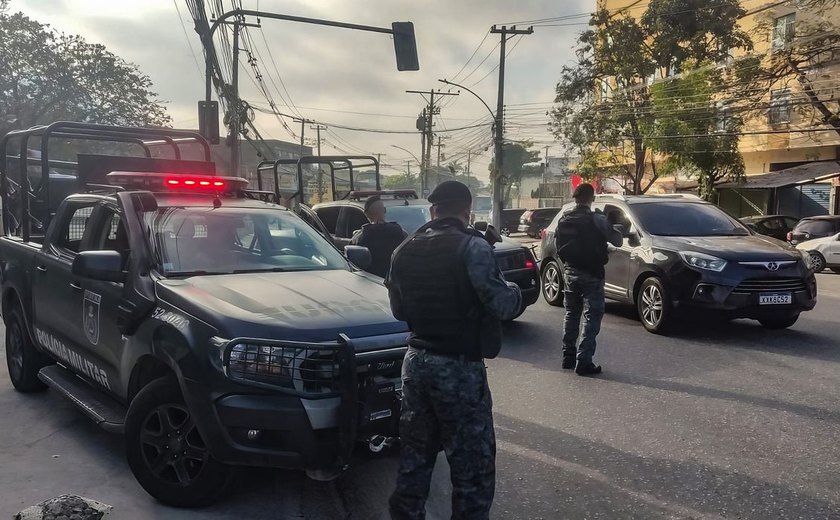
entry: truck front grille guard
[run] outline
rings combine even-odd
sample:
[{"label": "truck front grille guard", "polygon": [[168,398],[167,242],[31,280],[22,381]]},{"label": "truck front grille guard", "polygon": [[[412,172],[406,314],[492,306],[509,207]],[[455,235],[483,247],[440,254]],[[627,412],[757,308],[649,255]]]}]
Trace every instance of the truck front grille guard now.
[{"label": "truck front grille guard", "polygon": [[[356,354],[352,339],[340,333],[338,341],[329,343],[309,343],[251,338],[235,338],[229,342],[224,351],[224,369],[227,377],[240,383],[306,399],[323,399],[341,397],[338,419],[340,450],[340,463],[345,467],[349,462],[356,439],[358,424],[358,387]],[[324,384],[319,392],[308,390],[307,383]],[[270,383],[271,376],[277,376],[278,383]],[[312,367],[305,364],[312,359],[317,360]],[[287,363],[289,359],[295,360],[292,364]],[[329,383],[325,376],[332,378]],[[293,386],[283,386],[284,382]],[[295,353],[294,357],[289,356],[291,352]],[[286,373],[290,376],[284,381]]]}]

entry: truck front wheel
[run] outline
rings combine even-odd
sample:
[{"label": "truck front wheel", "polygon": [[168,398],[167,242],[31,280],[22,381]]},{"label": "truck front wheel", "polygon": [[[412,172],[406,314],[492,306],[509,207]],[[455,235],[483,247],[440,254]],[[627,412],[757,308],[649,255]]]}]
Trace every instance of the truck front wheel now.
[{"label": "truck front wheel", "polygon": [[7,365],[11,382],[17,391],[26,393],[40,391],[46,389],[46,385],[39,380],[38,371],[52,362],[47,356],[36,350],[27,331],[21,309],[15,305],[7,317],[6,322],[5,344]]},{"label": "truck front wheel", "polygon": [[230,480],[231,468],[213,459],[182,396],[176,381],[171,377],[164,377],[151,382],[139,392],[132,401],[127,414],[125,424],[126,451],[129,465],[137,480],[148,493],[162,503],[177,507],[196,507],[206,505],[219,497]]}]

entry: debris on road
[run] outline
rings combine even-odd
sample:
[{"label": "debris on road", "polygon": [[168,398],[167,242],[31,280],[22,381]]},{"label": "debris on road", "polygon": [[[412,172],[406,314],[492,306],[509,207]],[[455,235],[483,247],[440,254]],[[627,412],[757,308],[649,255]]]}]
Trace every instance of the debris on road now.
[{"label": "debris on road", "polygon": [[89,499],[74,495],[60,495],[23,510],[15,515],[14,520],[99,520],[111,511],[114,507]]}]

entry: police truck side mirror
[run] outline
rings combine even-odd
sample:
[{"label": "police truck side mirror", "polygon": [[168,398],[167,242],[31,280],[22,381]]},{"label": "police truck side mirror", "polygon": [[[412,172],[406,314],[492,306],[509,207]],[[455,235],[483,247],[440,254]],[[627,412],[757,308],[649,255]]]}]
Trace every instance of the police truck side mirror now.
[{"label": "police truck side mirror", "polygon": [[365,247],[350,245],[344,247],[346,257],[352,264],[361,269],[365,270],[370,267],[372,260],[371,254],[369,249]]},{"label": "police truck side mirror", "polygon": [[104,250],[98,251],[84,251],[78,254],[75,258],[72,265],[72,274],[84,278],[94,280],[121,283],[125,281],[126,276],[122,269],[123,260],[121,255],[118,251]]}]

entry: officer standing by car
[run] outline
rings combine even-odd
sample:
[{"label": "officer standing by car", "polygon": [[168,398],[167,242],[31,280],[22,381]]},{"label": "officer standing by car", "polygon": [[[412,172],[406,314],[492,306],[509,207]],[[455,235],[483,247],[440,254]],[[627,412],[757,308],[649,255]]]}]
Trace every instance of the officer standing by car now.
[{"label": "officer standing by car", "polygon": [[371,264],[366,271],[384,278],[389,270],[393,252],[408,235],[397,222],[389,222],[385,221],[386,207],[379,196],[371,196],[365,201],[364,212],[370,223],[362,225],[362,229],[355,233],[351,240],[349,245],[356,245],[368,248],[371,254]]},{"label": "officer standing by car", "polygon": [[623,243],[622,232],[611,225],[604,213],[591,211],[591,206],[595,199],[595,191],[591,184],[585,183],[578,186],[572,195],[577,205],[572,211],[562,217],[558,223],[556,235],[558,257],[563,261],[565,286],[564,297],[565,313],[562,368],[574,369],[577,374],[583,376],[600,374],[603,368],[593,362],[596,346],[596,337],[600,330],[605,307],[605,266],[608,262],[608,243],[620,248]]},{"label": "officer standing by car", "polygon": [[489,244],[482,234],[468,227],[472,198],[468,188],[459,182],[447,181],[437,186],[429,197],[433,220],[422,227],[398,248],[393,257],[391,271],[386,283],[394,316],[408,323],[411,333],[403,367],[403,396],[400,426],[401,458],[396,488],[390,500],[390,512],[393,519],[425,519],[425,504],[436,459],[442,445],[451,469],[453,519],[488,519],[495,488],[495,441],[491,397],[483,358],[495,358],[501,347],[501,321],[518,315],[523,300],[518,286],[505,281]]}]

